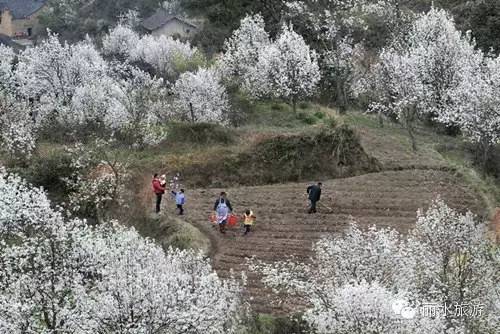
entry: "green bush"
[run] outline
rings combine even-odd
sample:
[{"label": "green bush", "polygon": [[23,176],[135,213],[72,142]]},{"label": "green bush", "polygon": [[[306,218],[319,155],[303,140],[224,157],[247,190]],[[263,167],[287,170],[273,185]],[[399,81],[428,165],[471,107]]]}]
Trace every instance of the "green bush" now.
[{"label": "green bush", "polygon": [[324,119],[325,117],[325,113],[321,111],[316,111],[314,114],[315,117],[319,119]]},{"label": "green bush", "polygon": [[282,111],[286,110],[286,107],[281,103],[274,103],[271,105],[271,109],[277,111]]},{"label": "green bush", "polygon": [[333,129],[337,127],[338,123],[337,119],[334,117],[329,117],[323,121],[325,122],[325,123],[328,128]]},{"label": "green bush", "polygon": [[309,114],[305,112],[300,112],[298,113],[297,114],[297,118],[303,122],[304,123],[310,125],[317,123],[317,118],[313,115]]},{"label": "green bush", "polygon": [[235,134],[233,130],[217,124],[207,123],[172,123],[169,127],[167,141],[175,143],[185,143],[202,145],[209,144],[232,144],[235,140]]},{"label": "green bush", "polygon": [[42,187],[48,191],[50,195],[60,198],[66,196],[69,191],[62,179],[70,176],[74,173],[74,169],[71,166],[71,159],[65,152],[58,150],[53,150],[43,154],[35,155],[27,166],[12,166],[11,170],[24,178],[30,183],[38,187]]},{"label": "green bush", "polygon": [[311,103],[309,102],[302,101],[304,102],[300,102],[298,105],[299,108],[305,110],[305,109],[309,109],[311,107]]}]

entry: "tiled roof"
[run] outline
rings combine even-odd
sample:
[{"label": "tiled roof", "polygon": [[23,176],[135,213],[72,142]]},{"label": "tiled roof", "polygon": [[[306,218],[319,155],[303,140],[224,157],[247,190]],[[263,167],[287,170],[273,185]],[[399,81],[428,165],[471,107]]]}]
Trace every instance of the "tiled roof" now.
[{"label": "tiled roof", "polygon": [[0,0],[0,11],[4,9],[9,9],[15,19],[19,19],[24,18],[34,13],[43,7],[47,2],[47,0]]},{"label": "tiled roof", "polygon": [[182,22],[195,28],[196,28],[196,26],[180,18],[175,15],[168,14],[165,10],[159,9],[151,16],[146,19],[142,22],[142,26],[146,29],[150,31],[156,30],[172,20],[176,19]]}]

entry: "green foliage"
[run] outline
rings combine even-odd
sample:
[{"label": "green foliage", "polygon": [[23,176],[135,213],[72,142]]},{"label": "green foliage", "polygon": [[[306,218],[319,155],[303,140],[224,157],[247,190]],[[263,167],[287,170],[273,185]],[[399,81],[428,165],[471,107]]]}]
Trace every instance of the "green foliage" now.
[{"label": "green foliage", "polygon": [[419,12],[428,10],[433,5],[448,10],[452,13],[459,28],[462,32],[471,31],[473,36],[476,40],[480,48],[487,52],[492,48],[496,53],[500,52],[500,19],[500,1],[491,1],[475,0],[471,1],[463,0],[404,0],[401,5],[414,11]]},{"label": "green foliage", "polygon": [[286,317],[275,317],[270,315],[258,314],[247,320],[245,323],[247,330],[243,333],[248,334],[302,334],[311,333],[311,329],[307,325],[301,318],[300,316]]},{"label": "green foliage", "polygon": [[248,150],[238,153],[233,153],[226,151],[218,153],[216,159],[193,164],[183,169],[183,174],[185,178],[197,186],[222,186],[239,184],[246,185],[255,185],[292,182],[314,178],[333,178],[354,175],[363,172],[371,172],[379,169],[379,164],[365,153],[354,130],[344,125],[333,130],[325,129],[318,131],[310,131],[306,134],[278,135],[259,141]]},{"label": "green foliage", "polygon": [[314,117],[318,118],[319,119],[324,119],[326,115],[325,114],[325,113],[321,111],[317,111],[314,113]]},{"label": "green foliage", "polygon": [[29,163],[23,166],[15,165],[10,166],[9,170],[18,174],[36,187],[42,187],[48,191],[52,199],[63,199],[68,195],[69,191],[65,183],[61,180],[66,177],[70,177],[75,171],[71,165],[71,157],[62,150],[55,148],[42,152],[37,152],[37,154],[33,156]]},{"label": "green foliage", "polygon": [[176,78],[170,78],[173,83],[177,79],[179,75],[185,72],[195,72],[199,68],[207,66],[208,62],[206,57],[202,51],[198,50],[197,51],[192,58],[187,59],[181,55],[174,55],[173,68],[176,74]]},{"label": "green foliage", "polygon": [[48,0],[48,10],[43,11],[39,17],[41,25],[60,35],[63,39],[76,41],[83,39],[87,33],[91,36],[97,36],[108,31],[108,29],[118,21],[119,17],[129,10],[137,10],[142,17],[153,13],[159,4],[157,0],[118,0],[110,1],[106,0],[84,1],[62,0]]},{"label": "green foliage", "polygon": [[314,115],[306,113],[307,112],[300,112],[298,113],[297,114],[297,118],[302,121],[306,124],[311,125],[315,124],[318,120]]},{"label": "green foliage", "polygon": [[268,1],[258,0],[234,0],[230,1],[212,0],[184,0],[183,7],[192,15],[201,15],[205,17],[207,21],[203,28],[199,33],[194,42],[199,45],[210,54],[213,54],[222,51],[224,40],[231,35],[232,31],[238,28],[241,20],[247,13],[261,13],[264,17],[267,27],[271,33],[275,33],[278,29],[282,18],[281,16],[285,1],[281,0],[272,0]]},{"label": "green foliage", "polygon": [[232,144],[235,140],[235,135],[233,130],[217,124],[207,123],[172,123],[169,128],[167,142],[203,145],[220,144]]}]

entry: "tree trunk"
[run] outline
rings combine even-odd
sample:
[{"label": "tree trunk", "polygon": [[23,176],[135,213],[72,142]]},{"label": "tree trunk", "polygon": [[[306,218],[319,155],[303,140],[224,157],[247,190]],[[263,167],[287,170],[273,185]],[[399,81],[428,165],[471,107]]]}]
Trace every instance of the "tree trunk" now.
[{"label": "tree trunk", "polygon": [[336,82],[336,88],[337,104],[339,109],[339,113],[342,114],[344,114],[346,110],[346,105],[345,105],[343,89],[341,81],[337,79]]},{"label": "tree trunk", "polygon": [[384,127],[384,123],[383,116],[381,111],[379,111],[377,112],[379,125],[382,129]]},{"label": "tree trunk", "polygon": [[407,128],[409,136],[411,141],[412,149],[415,152],[417,152],[417,146],[415,137],[413,131],[412,125],[407,125]]},{"label": "tree trunk", "polygon": [[297,116],[296,106],[297,104],[297,100],[294,96],[292,99],[292,107],[294,115]]},{"label": "tree trunk", "polygon": [[487,172],[487,166],[489,157],[490,149],[490,145],[488,140],[487,139],[483,139],[481,145],[481,170],[484,176],[486,176]]},{"label": "tree trunk", "polygon": [[195,118],[193,108],[193,106],[191,102],[189,103],[190,113],[192,123],[195,123]]}]

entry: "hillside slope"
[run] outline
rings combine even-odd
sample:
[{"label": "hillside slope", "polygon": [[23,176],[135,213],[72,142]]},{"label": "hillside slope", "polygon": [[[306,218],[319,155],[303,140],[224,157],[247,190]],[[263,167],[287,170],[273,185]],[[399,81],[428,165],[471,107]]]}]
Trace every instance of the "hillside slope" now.
[{"label": "hillside slope", "polygon": [[[375,173],[349,178],[324,181],[324,196],[318,214],[309,216],[306,212],[306,201],[305,190],[308,183],[292,183],[288,184],[224,189],[228,194],[236,212],[241,213],[247,208],[251,208],[258,217],[258,221],[251,235],[243,236],[241,229],[230,230],[225,236],[209,223],[208,219],[218,194],[222,189],[199,189],[188,191],[188,201],[185,219],[209,235],[213,245],[212,256],[215,268],[222,277],[229,276],[232,269],[235,273],[247,270],[246,259],[253,256],[264,261],[282,260],[289,256],[304,260],[311,255],[311,244],[325,233],[341,233],[348,225],[351,217],[364,227],[374,224],[380,227],[392,227],[402,232],[407,231],[414,224],[417,209],[427,207],[432,199],[440,196],[453,206],[462,209],[480,210],[482,204],[479,198],[455,176],[448,172],[427,170],[406,170]],[[281,314],[292,310],[291,305],[273,305],[270,291],[264,288],[256,275],[249,272],[248,297],[255,311],[263,313]]]}]

